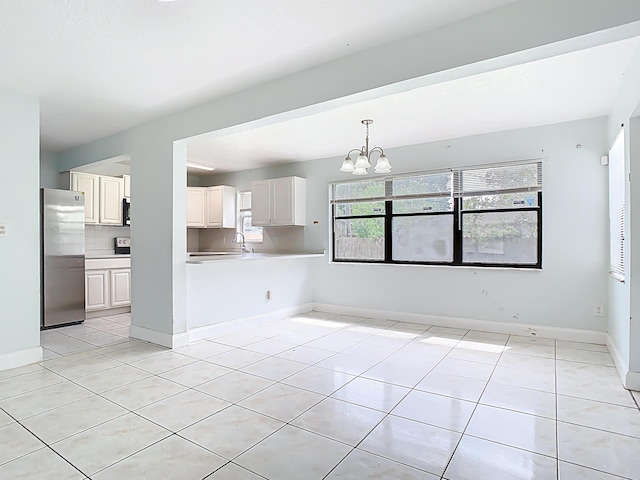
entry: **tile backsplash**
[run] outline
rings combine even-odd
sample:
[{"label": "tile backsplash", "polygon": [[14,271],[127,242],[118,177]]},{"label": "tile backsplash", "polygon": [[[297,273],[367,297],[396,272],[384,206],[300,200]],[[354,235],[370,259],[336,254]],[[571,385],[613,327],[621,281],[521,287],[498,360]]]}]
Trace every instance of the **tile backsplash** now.
[{"label": "tile backsplash", "polygon": [[[253,243],[247,242],[247,247],[252,248],[257,252],[293,252],[302,251],[304,247],[304,228],[298,227],[281,227],[264,227],[264,241],[261,243]],[[188,229],[187,243],[188,251],[219,251],[240,250],[240,244],[232,242],[236,229],[211,228],[209,229]]]},{"label": "tile backsplash", "polygon": [[114,254],[114,237],[130,237],[130,226],[119,226],[97,225],[85,224],[85,253],[97,255],[110,254]]}]

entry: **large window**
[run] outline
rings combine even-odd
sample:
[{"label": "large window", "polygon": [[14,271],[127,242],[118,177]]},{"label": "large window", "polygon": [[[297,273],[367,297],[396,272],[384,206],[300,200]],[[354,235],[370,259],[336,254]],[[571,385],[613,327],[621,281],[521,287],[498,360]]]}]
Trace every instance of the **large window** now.
[{"label": "large window", "polygon": [[610,230],[610,272],[613,277],[620,281],[625,281],[625,260],[624,241],[625,219],[626,191],[625,159],[624,148],[624,132],[622,129],[613,144],[609,154],[609,208]]},{"label": "large window", "polygon": [[541,161],[523,163],[483,166],[336,183],[332,184],[333,240],[333,260],[363,262],[526,267],[541,268],[542,182]]}]

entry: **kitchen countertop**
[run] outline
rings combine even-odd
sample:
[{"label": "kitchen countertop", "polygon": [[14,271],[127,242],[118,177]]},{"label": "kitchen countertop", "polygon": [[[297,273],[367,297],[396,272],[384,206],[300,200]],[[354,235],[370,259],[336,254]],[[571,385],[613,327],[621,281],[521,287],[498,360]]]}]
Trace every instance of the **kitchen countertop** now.
[{"label": "kitchen countertop", "polygon": [[198,264],[215,262],[234,261],[263,260],[274,259],[297,258],[305,258],[322,257],[326,254],[323,252],[299,252],[257,253],[247,253],[243,254],[239,252],[193,252],[189,254],[188,264]]},{"label": "kitchen countertop", "polygon": [[85,260],[90,259],[102,259],[121,258],[129,258],[132,256],[129,254],[85,254]]}]

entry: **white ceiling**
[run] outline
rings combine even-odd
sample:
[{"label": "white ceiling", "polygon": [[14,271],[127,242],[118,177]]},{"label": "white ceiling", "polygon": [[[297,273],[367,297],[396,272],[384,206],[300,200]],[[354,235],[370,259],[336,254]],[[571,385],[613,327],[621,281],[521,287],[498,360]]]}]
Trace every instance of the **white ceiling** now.
[{"label": "white ceiling", "polygon": [[371,146],[387,148],[478,134],[607,115],[610,111],[633,52],[638,44],[638,39],[634,38],[593,48],[418,89],[346,106],[326,112],[224,136],[214,133],[194,138],[189,144],[189,159],[215,165],[217,172],[249,169],[274,164],[344,155],[351,149],[364,145],[365,131],[359,120],[366,118],[375,119],[370,131]]},{"label": "white ceiling", "polygon": [[[178,0],[174,2],[151,0],[0,0],[0,86],[39,96],[41,103],[41,140],[44,150],[59,151],[120,131],[154,118],[315,65],[463,18],[508,3],[514,0],[230,0]],[[384,131],[384,124],[374,132]]]}]

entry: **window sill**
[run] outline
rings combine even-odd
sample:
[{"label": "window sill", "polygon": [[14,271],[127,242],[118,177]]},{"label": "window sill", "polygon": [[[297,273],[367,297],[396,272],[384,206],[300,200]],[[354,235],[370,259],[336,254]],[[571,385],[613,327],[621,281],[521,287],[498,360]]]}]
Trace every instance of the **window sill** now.
[{"label": "window sill", "polygon": [[413,264],[381,263],[353,262],[343,261],[337,262],[329,260],[328,265],[352,265],[365,266],[388,267],[430,268],[443,269],[460,269],[482,271],[488,270],[511,271],[542,272],[543,268],[511,267],[507,267],[489,266],[485,267],[461,265],[435,265]]}]

